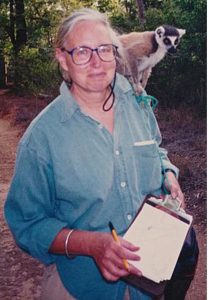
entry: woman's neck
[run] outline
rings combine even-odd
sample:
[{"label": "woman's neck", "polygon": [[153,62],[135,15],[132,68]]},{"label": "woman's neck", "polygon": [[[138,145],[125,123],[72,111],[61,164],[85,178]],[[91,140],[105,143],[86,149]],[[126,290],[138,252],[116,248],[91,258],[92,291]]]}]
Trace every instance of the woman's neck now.
[{"label": "woman's neck", "polygon": [[[76,101],[84,113],[87,114],[94,119],[99,122],[106,127],[111,134],[113,133],[114,125],[114,107],[111,107],[111,109],[107,111],[104,111],[103,106],[105,101],[108,97],[111,91],[109,88],[106,90],[102,92],[93,92],[85,91],[78,89],[77,89],[72,86],[71,88],[71,92],[73,95]],[[112,94],[109,100],[111,104],[113,100],[113,95]],[[109,106],[108,104],[107,102],[107,106]]]},{"label": "woman's neck", "polygon": [[80,106],[81,110],[88,112],[100,112],[104,112],[103,107],[103,105],[110,93],[110,89],[108,87],[106,90],[98,92],[94,92],[86,91],[75,86],[72,86],[71,88],[71,92],[79,106]]}]

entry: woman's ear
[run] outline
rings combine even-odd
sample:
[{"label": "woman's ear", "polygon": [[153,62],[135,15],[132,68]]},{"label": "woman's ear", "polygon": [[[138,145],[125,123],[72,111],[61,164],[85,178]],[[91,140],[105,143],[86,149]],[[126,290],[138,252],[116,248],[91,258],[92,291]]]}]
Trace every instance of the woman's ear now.
[{"label": "woman's ear", "polygon": [[55,56],[61,67],[64,71],[68,71],[69,69],[67,64],[65,52],[60,49],[61,48],[56,48],[55,51]]}]

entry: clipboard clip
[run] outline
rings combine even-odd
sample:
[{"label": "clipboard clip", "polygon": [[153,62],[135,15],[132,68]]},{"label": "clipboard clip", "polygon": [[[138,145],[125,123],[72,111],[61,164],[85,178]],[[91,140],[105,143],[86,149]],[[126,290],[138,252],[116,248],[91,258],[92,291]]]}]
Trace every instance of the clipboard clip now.
[{"label": "clipboard clip", "polygon": [[178,198],[179,197],[174,198],[169,194],[167,194],[163,200],[161,204],[162,205],[173,211],[174,211],[178,212],[181,208],[182,201]]},{"label": "clipboard clip", "polygon": [[155,203],[156,204],[166,208],[174,212],[185,212],[183,208],[181,206],[182,202],[178,197],[174,198],[170,195],[172,194],[168,194],[163,198],[157,198],[157,197],[152,195],[148,195],[147,199],[148,199]]}]

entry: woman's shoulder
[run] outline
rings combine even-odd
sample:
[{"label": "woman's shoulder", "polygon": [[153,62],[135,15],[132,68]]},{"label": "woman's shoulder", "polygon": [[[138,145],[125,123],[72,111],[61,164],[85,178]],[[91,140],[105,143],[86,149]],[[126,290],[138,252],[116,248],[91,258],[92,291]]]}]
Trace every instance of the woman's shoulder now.
[{"label": "woman's shoulder", "polygon": [[31,122],[29,126],[26,130],[23,136],[22,141],[28,141],[31,135],[36,136],[41,136],[39,135],[47,136],[47,135],[51,136],[58,130],[60,130],[61,125],[63,121],[71,117],[76,108],[71,97],[68,89],[65,83],[63,82],[60,87],[60,94],[45,107]]},{"label": "woman's shoulder", "polygon": [[116,80],[115,87],[118,91],[119,90],[123,92],[126,92],[133,91],[132,87],[129,81],[122,75],[118,73],[116,73]]},{"label": "woman's shoulder", "polygon": [[40,143],[45,144],[51,139],[59,132],[61,131],[62,127],[63,120],[68,119],[71,114],[72,116],[71,110],[72,110],[67,100],[69,100],[69,97],[64,97],[62,92],[60,90],[60,94],[50,103],[33,119],[23,135],[20,141],[20,145],[34,145],[35,141]]}]

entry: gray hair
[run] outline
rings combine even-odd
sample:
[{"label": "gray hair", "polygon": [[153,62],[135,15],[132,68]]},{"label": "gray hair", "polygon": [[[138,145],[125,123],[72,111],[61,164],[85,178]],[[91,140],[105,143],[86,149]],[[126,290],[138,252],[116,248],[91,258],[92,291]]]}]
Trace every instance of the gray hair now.
[{"label": "gray hair", "polygon": [[113,44],[117,46],[118,48],[118,52],[116,56],[117,65],[118,64],[123,64],[124,60],[124,50],[116,32],[111,26],[106,15],[95,10],[86,8],[83,8],[78,10],[73,13],[62,22],[59,28],[55,42],[55,48],[60,48],[64,47],[67,38],[75,27],[75,25],[82,21],[92,21],[99,22],[105,26],[109,33]]}]

